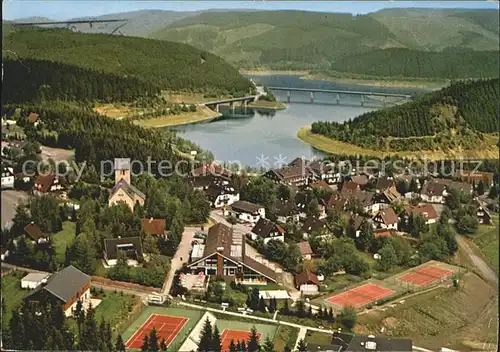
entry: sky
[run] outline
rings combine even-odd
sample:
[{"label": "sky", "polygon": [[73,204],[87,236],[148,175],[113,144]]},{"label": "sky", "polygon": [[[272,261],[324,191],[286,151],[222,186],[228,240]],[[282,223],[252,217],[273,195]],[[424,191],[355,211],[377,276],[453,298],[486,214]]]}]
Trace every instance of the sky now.
[{"label": "sky", "polygon": [[264,10],[283,9],[289,9],[328,12],[341,12],[357,14],[365,14],[385,8],[417,7],[424,8],[460,8],[483,9],[498,9],[498,2],[494,1],[376,1],[269,1],[262,0],[246,1],[121,1],[117,0],[113,1],[68,0],[4,0],[2,8],[4,21],[35,16],[49,18],[55,20],[65,20],[77,17],[97,16],[107,14],[140,10],[153,9],[181,11],[194,11],[210,9],[260,9]]}]

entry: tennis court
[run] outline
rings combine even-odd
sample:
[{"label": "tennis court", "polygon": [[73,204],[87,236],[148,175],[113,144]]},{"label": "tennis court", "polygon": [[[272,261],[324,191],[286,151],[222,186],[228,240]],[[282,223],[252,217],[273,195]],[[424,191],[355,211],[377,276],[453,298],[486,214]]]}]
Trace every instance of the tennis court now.
[{"label": "tennis court", "polygon": [[393,294],[397,292],[395,291],[378,285],[373,283],[367,283],[357,287],[333,296],[326,300],[330,303],[342,307],[351,306],[355,307],[359,307],[378,300]]},{"label": "tennis court", "polygon": [[156,314],[152,314],[148,319],[130,338],[126,343],[126,347],[132,349],[140,349],[143,342],[144,335],[148,335],[154,328],[157,332],[158,340],[166,339],[165,340],[168,347],[189,319],[184,317],[180,317]]},{"label": "tennis court", "polygon": [[[224,329],[221,335],[222,351],[228,351],[230,346],[231,340],[233,340],[235,344],[239,341],[240,341],[244,340],[247,344],[250,336],[250,331],[239,330],[229,329]],[[259,342],[262,338],[262,333],[257,333],[259,340]]]},{"label": "tennis court", "polygon": [[435,282],[439,280],[445,279],[452,275],[454,271],[442,269],[436,266],[431,265],[427,265],[410,272],[399,278],[402,281],[418,286],[426,286]]}]

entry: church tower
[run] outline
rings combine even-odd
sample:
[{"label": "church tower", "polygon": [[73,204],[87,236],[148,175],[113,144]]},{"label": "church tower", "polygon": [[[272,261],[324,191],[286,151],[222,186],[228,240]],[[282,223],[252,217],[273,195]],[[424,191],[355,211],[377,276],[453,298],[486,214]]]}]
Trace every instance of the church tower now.
[{"label": "church tower", "polygon": [[129,186],[131,184],[131,180],[130,159],[128,158],[115,158],[114,160],[115,180],[115,184],[117,184],[120,180],[124,180]]}]

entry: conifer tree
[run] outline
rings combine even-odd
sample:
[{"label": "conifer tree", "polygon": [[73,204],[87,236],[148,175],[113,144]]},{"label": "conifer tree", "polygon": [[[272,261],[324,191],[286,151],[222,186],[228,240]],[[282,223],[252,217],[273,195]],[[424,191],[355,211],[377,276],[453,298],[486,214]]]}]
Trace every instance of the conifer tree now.
[{"label": "conifer tree", "polygon": [[260,348],[259,339],[255,326],[254,325],[251,329],[250,335],[248,340],[247,351],[250,352],[258,352]]},{"label": "conifer tree", "polygon": [[222,344],[220,334],[217,326],[215,325],[214,329],[213,330],[212,343],[212,347],[211,351],[218,352],[220,352],[222,349]]},{"label": "conifer tree", "polygon": [[243,352],[247,352],[248,350],[247,344],[245,340],[241,340],[240,351]]},{"label": "conifer tree", "polygon": [[144,352],[148,352],[149,350],[149,337],[146,333],[143,338],[143,343],[141,347],[141,351]]},{"label": "conifer tree", "polygon": [[275,352],[274,345],[273,341],[271,340],[269,336],[267,336],[261,349],[262,351],[263,352]]},{"label": "conifer tree", "polygon": [[203,328],[201,333],[200,340],[198,347],[198,352],[209,352],[212,346],[212,344],[213,332],[211,323],[208,316],[206,320],[205,320]]},{"label": "conifer tree", "polygon": [[162,338],[160,345],[160,350],[163,351],[167,351],[167,344],[165,338]]},{"label": "conifer tree", "polygon": [[125,352],[125,347],[121,334],[118,334],[116,339],[115,346],[115,351],[118,352]]},{"label": "conifer tree", "polygon": [[159,343],[156,329],[154,326],[150,333],[149,338],[149,351],[154,352],[158,352],[159,350]]},{"label": "conifer tree", "polygon": [[239,352],[237,348],[237,343],[236,345],[234,339],[231,339],[229,346],[229,352]]},{"label": "conifer tree", "polygon": [[300,339],[297,346],[297,350],[300,352],[307,352],[307,345],[305,341],[303,340],[305,339]]}]

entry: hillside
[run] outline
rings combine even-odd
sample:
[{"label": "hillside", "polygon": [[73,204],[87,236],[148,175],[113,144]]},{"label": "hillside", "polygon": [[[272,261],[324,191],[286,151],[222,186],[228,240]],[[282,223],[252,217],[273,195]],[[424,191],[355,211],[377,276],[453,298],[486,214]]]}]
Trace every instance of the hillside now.
[{"label": "hillside", "polygon": [[[488,64],[493,61],[490,51],[498,51],[499,42],[498,33],[498,10],[441,10],[419,9],[389,9],[366,15],[352,16],[348,14],[322,13],[298,11],[277,11],[205,13],[183,19],[149,35],[154,38],[183,42],[216,53],[241,68],[294,69],[317,69],[341,71],[337,67],[351,69],[345,65],[346,57],[354,57],[364,65],[373,65],[371,51],[377,51],[376,56],[382,51],[383,56],[392,55],[392,51],[385,53],[383,49],[404,48],[414,51],[430,52],[430,55],[418,54],[426,64],[437,57],[443,62],[455,54],[439,55],[440,51],[464,52],[481,51],[480,57],[488,56]],[[456,64],[453,68],[440,71],[441,67],[425,67],[422,74],[438,69],[439,76],[460,78],[465,76],[456,69],[462,62],[455,60]],[[485,77],[498,68],[492,64],[487,66],[481,65],[473,77]]]},{"label": "hillside", "polygon": [[[15,59],[21,59],[22,65],[30,74],[31,79],[37,79],[35,83],[30,81],[28,85],[44,85],[46,78],[30,69],[29,60],[46,61],[94,72],[99,72],[117,77],[116,82],[125,79],[133,79],[155,89],[197,91],[212,94],[247,94],[252,85],[249,80],[242,77],[237,70],[218,57],[185,44],[148,39],[100,34],[83,34],[61,29],[43,29],[28,28],[16,30],[6,37],[3,44],[3,49],[7,49],[6,56]],[[11,52],[18,54],[12,56]]]},{"label": "hillside", "polygon": [[499,125],[497,111],[499,96],[499,79],[457,82],[437,92],[429,93],[416,100],[401,105],[366,113],[344,123],[330,122],[316,122],[312,124],[312,132],[333,139],[367,148],[397,151],[412,150],[430,150],[438,148],[475,148],[484,138],[483,133],[489,133],[498,132]]},{"label": "hillside", "polygon": [[499,51],[465,51],[458,49],[450,49],[440,52],[430,52],[396,48],[381,50],[376,50],[364,53],[350,55],[334,62],[335,71],[371,76],[394,77],[448,78],[489,78],[498,76]]}]

